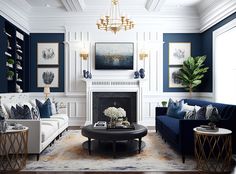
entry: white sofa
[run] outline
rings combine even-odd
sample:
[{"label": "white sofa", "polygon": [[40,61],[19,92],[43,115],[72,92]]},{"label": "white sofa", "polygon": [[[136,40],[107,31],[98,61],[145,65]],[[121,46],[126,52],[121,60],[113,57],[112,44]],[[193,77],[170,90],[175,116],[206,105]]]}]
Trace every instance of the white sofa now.
[{"label": "white sofa", "polygon": [[[31,154],[36,154],[38,159],[41,152],[51,143],[65,131],[68,127],[68,117],[66,113],[66,109],[64,107],[63,112],[62,114],[60,110],[58,111],[61,113],[52,115],[50,118],[42,118],[38,120],[20,119],[7,119],[8,124],[9,123],[19,123],[29,128],[28,141],[28,153]],[[26,104],[30,107],[34,106],[34,104],[30,101],[29,97],[27,102],[27,97],[24,96],[24,100],[19,100],[22,102],[17,102],[17,100],[12,101],[6,100],[2,100],[1,102],[3,107],[8,115],[11,114],[9,108],[16,105],[16,103]]]}]

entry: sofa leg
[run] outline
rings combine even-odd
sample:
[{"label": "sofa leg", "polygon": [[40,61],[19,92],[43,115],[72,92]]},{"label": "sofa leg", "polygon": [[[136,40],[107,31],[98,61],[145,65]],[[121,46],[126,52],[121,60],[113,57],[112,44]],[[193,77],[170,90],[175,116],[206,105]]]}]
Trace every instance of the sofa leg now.
[{"label": "sofa leg", "polygon": [[37,154],[37,161],[39,161],[40,154]]},{"label": "sofa leg", "polygon": [[185,163],[185,156],[182,152],[182,162]]}]

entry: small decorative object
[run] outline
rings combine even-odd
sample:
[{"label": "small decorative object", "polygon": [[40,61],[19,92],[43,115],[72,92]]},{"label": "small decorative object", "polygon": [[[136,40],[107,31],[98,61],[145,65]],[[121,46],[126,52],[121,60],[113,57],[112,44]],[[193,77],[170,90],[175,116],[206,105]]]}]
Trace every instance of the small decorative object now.
[{"label": "small decorative object", "polygon": [[166,107],[167,103],[167,101],[162,101],[161,103],[163,107]]},{"label": "small decorative object", "polygon": [[145,76],[145,71],[142,67],[139,71],[141,79],[142,77],[142,80]]},{"label": "small decorative object", "polygon": [[7,58],[7,66],[13,68],[13,65],[15,61],[13,59],[9,58],[8,60]]},{"label": "small decorative object", "polygon": [[40,65],[59,65],[59,44],[57,43],[38,43],[37,46],[37,64]]},{"label": "small decorative object", "polygon": [[[124,119],[126,116],[126,111],[122,108],[110,107],[104,110],[104,115],[110,118],[110,122],[108,123],[108,127],[115,128],[117,124],[118,121],[118,125],[119,123],[121,127],[123,124]],[[128,119],[124,120],[127,121],[127,120]]]},{"label": "small decorative object", "polygon": [[83,70],[83,77],[86,78],[87,78],[87,71],[85,70]]},{"label": "small decorative object", "polygon": [[22,93],[23,91],[20,86],[21,85],[16,84],[16,92],[18,93]]},{"label": "small decorative object", "polygon": [[57,67],[49,68],[43,67],[45,68],[42,68],[41,67],[37,69],[37,87],[44,87],[46,85],[50,85],[50,87],[59,87],[59,68]]},{"label": "small decorative object", "polygon": [[8,70],[7,75],[7,79],[9,80],[13,80],[14,72],[10,70]]},{"label": "small decorative object", "polygon": [[8,126],[6,120],[4,119],[6,118],[1,115],[0,116],[0,133],[2,133],[6,132]]},{"label": "small decorative object", "polygon": [[139,78],[140,75],[138,71],[135,71],[134,73],[134,77],[135,79]]},{"label": "small decorative object", "polygon": [[91,79],[92,79],[92,75],[88,70],[88,78]]}]

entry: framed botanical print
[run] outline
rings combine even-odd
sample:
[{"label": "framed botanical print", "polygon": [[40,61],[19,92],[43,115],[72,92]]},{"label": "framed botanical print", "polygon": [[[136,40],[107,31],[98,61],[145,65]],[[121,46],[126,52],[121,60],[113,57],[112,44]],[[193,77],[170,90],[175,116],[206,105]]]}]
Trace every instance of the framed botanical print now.
[{"label": "framed botanical print", "polygon": [[182,65],[185,60],[189,57],[191,56],[191,43],[189,42],[175,42],[173,43],[169,43],[169,65]]},{"label": "framed botanical print", "polygon": [[45,85],[49,85],[51,87],[55,88],[59,87],[59,68],[57,67],[38,67],[37,70],[37,87],[44,87]]},{"label": "framed botanical print", "polygon": [[59,65],[59,44],[57,43],[38,43],[37,46],[37,65]]},{"label": "framed botanical print", "polygon": [[169,88],[183,88],[183,84],[182,86],[181,81],[179,78],[177,78],[178,73],[179,74],[181,67],[169,67]]}]

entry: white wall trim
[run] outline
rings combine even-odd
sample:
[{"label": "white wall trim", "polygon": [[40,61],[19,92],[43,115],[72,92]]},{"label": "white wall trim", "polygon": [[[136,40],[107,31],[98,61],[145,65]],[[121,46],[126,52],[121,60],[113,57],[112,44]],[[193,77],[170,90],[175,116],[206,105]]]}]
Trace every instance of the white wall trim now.
[{"label": "white wall trim", "polygon": [[215,102],[216,96],[216,75],[217,73],[215,68],[216,66],[215,62],[216,58],[215,60],[216,54],[216,38],[220,35],[233,28],[236,27],[236,19],[235,19],[231,21],[219,28],[213,32],[213,42],[212,40],[213,45],[212,50],[213,48],[212,52],[213,56],[212,58],[213,70],[213,99]]}]

